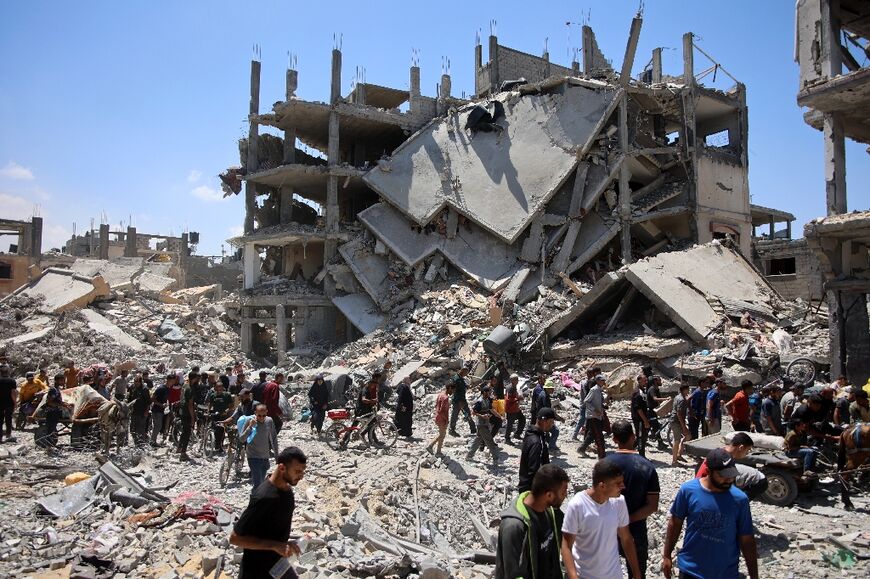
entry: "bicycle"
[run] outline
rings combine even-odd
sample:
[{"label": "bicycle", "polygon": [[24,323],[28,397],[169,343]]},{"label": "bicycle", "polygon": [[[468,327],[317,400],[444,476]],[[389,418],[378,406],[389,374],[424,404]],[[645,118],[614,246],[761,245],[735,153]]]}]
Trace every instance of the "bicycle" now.
[{"label": "bicycle", "polygon": [[352,417],[348,409],[339,409],[337,410],[328,410],[327,415],[333,422],[324,433],[327,443],[333,450],[344,450],[349,442],[355,439],[360,441],[365,449],[369,446],[387,449],[394,445],[398,437],[398,430],[392,420],[376,411],[367,416],[359,417],[359,425],[348,425],[344,422]]},{"label": "bicycle", "polygon": [[215,435],[213,427],[213,419],[211,414],[208,410],[208,406],[197,406],[197,424],[195,430],[199,438],[198,442],[195,446],[198,450],[200,455],[209,458],[213,457],[215,453]]},{"label": "bicycle", "polygon": [[219,472],[219,480],[221,487],[226,487],[232,475],[234,483],[243,478],[243,467],[246,455],[245,450],[246,444],[238,440],[238,432],[235,425],[227,426],[222,424],[221,426],[226,430],[228,442],[225,458],[221,465]]}]

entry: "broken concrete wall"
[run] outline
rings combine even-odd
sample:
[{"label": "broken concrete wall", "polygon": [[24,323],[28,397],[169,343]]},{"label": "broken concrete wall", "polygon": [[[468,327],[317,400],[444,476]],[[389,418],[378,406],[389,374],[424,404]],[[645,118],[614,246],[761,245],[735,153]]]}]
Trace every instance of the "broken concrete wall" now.
[{"label": "broken concrete wall", "polygon": [[725,233],[732,228],[737,235],[740,248],[744,255],[751,255],[752,227],[750,213],[747,174],[746,170],[737,163],[728,162],[706,155],[700,155],[698,159],[698,204],[697,215],[698,243],[706,243],[713,240],[716,233]]}]

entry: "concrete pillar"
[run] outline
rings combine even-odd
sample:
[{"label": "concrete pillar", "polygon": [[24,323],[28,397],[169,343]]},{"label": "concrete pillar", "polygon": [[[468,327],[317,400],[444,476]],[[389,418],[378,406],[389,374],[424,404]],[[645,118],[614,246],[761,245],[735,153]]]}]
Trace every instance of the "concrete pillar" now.
[{"label": "concrete pillar", "polygon": [[31,258],[37,263],[40,261],[42,252],[42,241],[43,219],[40,217],[33,217],[31,220],[31,231],[30,254]]},{"label": "concrete pillar", "polygon": [[786,233],[787,239],[791,240],[792,238],[792,223],[791,221],[787,221],[786,226]]},{"label": "concrete pillar", "polygon": [[571,66],[572,72],[574,76],[578,76],[579,74],[580,68],[580,64],[578,61],[574,60],[573,62],[572,60]]},{"label": "concrete pillar", "polygon": [[842,74],[842,57],[840,41],[840,29],[839,0],[829,0],[820,3],[821,15],[820,62],[821,60],[822,76],[827,80]]},{"label": "concrete pillar", "polygon": [[409,107],[412,112],[418,109],[421,92],[420,70],[419,66],[411,66],[410,70],[409,89]]},{"label": "concrete pillar", "polygon": [[447,101],[450,96],[452,85],[451,76],[448,74],[442,74],[441,78],[441,82],[439,86],[439,99],[437,105],[438,114],[441,115],[445,114],[448,107]]},{"label": "concrete pillar", "polygon": [[107,260],[109,253],[109,224],[101,224],[99,231],[99,253],[98,255],[99,259]]},{"label": "concrete pillar", "polygon": [[693,35],[690,31],[683,35],[683,51],[684,71],[683,76],[685,85],[695,85],[694,68],[694,58]]},{"label": "concrete pillar", "polygon": [[490,34],[489,41],[489,51],[490,73],[490,90],[493,95],[498,91],[501,81],[499,71],[499,60],[498,41],[496,36]]},{"label": "concrete pillar", "polygon": [[337,49],[333,49],[332,54],[331,77],[331,92],[330,103],[334,105],[340,101],[341,97],[341,77],[342,55],[341,51]]},{"label": "concrete pillar", "polygon": [[[260,75],[261,65],[260,61],[251,60],[250,85],[249,120],[249,129],[247,147],[246,169],[248,174],[256,172],[258,168],[258,124],[254,117],[259,114]],[[255,184],[245,181],[245,204],[246,212],[244,224],[244,233],[249,234],[253,232],[255,219],[256,205],[256,188]]]},{"label": "concrete pillar", "polygon": [[769,223],[769,235],[770,239],[773,239],[775,235],[775,222],[773,217],[771,216]]},{"label": "concrete pillar", "polygon": [[298,349],[304,347],[308,340],[308,322],[310,314],[310,307],[306,306],[298,306],[296,310],[293,323],[294,329],[294,348]]},{"label": "concrete pillar", "polygon": [[[240,326],[240,349],[245,353],[251,353],[252,349],[252,326],[253,324],[243,321]],[[250,308],[242,306],[241,311],[242,318],[250,317]]]},{"label": "concrete pillar", "polygon": [[253,243],[246,243],[243,249],[243,266],[244,280],[243,285],[244,289],[249,289],[256,285],[260,279],[260,272],[261,266],[259,253]]},{"label": "concrete pillar", "polygon": [[629,38],[627,42],[623,63],[620,75],[620,83],[624,85],[628,85],[631,75],[631,70],[633,66],[642,25],[642,19],[639,13],[633,18],[631,26]]},{"label": "concrete pillar", "polygon": [[482,46],[478,40],[475,46],[475,72],[483,67],[482,50]]},{"label": "concrete pillar", "polygon": [[594,56],[593,52],[594,40],[594,33],[591,27],[584,25],[582,28],[582,50],[583,72],[587,75],[591,75],[593,70]]},{"label": "concrete pillar", "polygon": [[652,83],[662,83],[662,48],[658,47],[653,50],[652,57]]},{"label": "concrete pillar", "polygon": [[[625,264],[632,263],[631,242],[631,191],[629,185],[630,174],[626,163],[622,163],[619,172],[619,212],[621,220],[621,233],[622,259]],[[627,155],[629,148],[627,96],[623,95],[619,103],[618,113],[619,117],[619,135],[620,147],[623,153]]]},{"label": "concrete pillar", "polygon": [[354,100],[355,104],[363,105],[367,104],[366,85],[365,83],[357,83],[355,90],[355,96]]},{"label": "concrete pillar", "polygon": [[179,252],[179,265],[183,272],[186,268],[189,260],[189,233],[182,233],[181,238]]},{"label": "concrete pillar", "polygon": [[826,200],[828,215],[842,214],[847,212],[846,178],[845,139],[842,122],[837,116],[830,114],[825,114],[823,124]]},{"label": "concrete pillar", "polygon": [[[284,136],[284,153],[283,160],[284,164],[291,164],[295,163],[295,153],[296,149],[295,144],[297,133],[295,127],[285,129]],[[289,101],[295,97],[298,81],[298,74],[296,70],[288,69],[286,73],[285,100]]]},{"label": "concrete pillar", "polygon": [[550,75],[550,69],[551,71],[549,52],[545,51],[542,56],[544,62],[543,65],[544,69],[543,70],[543,78],[548,78]]},{"label": "concrete pillar", "polygon": [[280,362],[285,358],[288,347],[288,342],[287,321],[285,313],[285,307],[282,303],[275,306],[276,328],[276,340],[278,359]]},{"label": "concrete pillar", "polygon": [[128,226],[127,230],[124,257],[135,257],[138,255],[137,238],[136,228]]}]

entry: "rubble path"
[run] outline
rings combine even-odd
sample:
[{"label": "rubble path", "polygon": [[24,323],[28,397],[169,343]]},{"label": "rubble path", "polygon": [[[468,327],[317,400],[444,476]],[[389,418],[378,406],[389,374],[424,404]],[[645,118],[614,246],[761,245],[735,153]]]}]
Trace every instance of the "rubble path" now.
[{"label": "rubble path", "polygon": [[[419,543],[446,555],[432,563],[442,573],[431,577],[488,578],[494,567],[461,558],[474,552],[491,550],[490,534],[505,503],[514,497],[520,448],[501,445],[503,464],[491,468],[488,453],[480,453],[471,461],[464,460],[469,437],[447,437],[443,458],[432,457],[423,449],[436,432],[429,416],[421,411],[415,414],[415,441],[400,440],[389,451],[354,448],[337,452],[311,436],[308,424],[289,421],[279,437],[280,446],[298,445],[310,456],[306,476],[297,487],[293,532],[309,535],[309,548],[296,563],[301,578],[364,576],[405,576],[412,571],[411,559],[378,549],[357,527],[363,509],[388,534],[412,542],[417,542],[417,503],[421,526]],[[97,466],[92,454],[65,450],[59,457],[49,457],[33,446],[27,433],[19,433],[19,445],[2,445],[0,455],[0,576],[64,576],[40,574],[53,567],[62,572],[71,558],[88,547],[101,547],[116,565],[115,577],[200,577],[220,559],[225,578],[237,575],[240,554],[227,543],[232,517],[219,517],[218,523],[181,519],[161,529],[147,529],[124,522],[138,509],[101,502],[67,519],[53,519],[36,513],[35,498],[55,492],[63,487],[62,475],[76,469],[93,475]],[[752,502],[762,577],[867,577],[870,570],[867,560],[858,560],[852,568],[841,571],[821,562],[824,555],[835,555],[839,548],[829,540],[870,528],[870,501],[864,496],[855,497],[856,511],[848,513],[840,507],[835,487],[823,484],[820,490],[802,495],[791,509]],[[150,488],[177,483],[162,494],[195,503],[196,497],[215,497],[237,515],[246,505],[250,489],[246,481],[221,488],[217,479],[221,457],[210,460],[196,457],[189,463],[181,463],[165,448],[147,451],[129,472],[141,475]],[[651,576],[657,576],[668,509],[679,485],[692,476],[692,469],[667,467],[671,456],[652,447],[647,456],[657,465],[662,489],[659,512],[649,518]],[[571,475],[572,495],[587,487],[595,459],[578,456],[568,422],[563,424],[559,442],[564,451],[552,460]],[[123,451],[118,463],[129,460],[133,451]]]}]

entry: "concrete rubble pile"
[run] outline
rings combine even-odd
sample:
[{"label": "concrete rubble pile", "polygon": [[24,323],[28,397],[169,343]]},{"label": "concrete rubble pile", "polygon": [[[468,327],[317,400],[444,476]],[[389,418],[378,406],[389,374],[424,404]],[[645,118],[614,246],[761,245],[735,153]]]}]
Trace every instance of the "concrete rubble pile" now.
[{"label": "concrete rubble pile", "polygon": [[[0,349],[17,370],[44,368],[50,372],[58,370],[70,359],[82,367],[98,363],[116,363],[134,358],[141,367],[184,367],[190,362],[231,365],[234,361],[246,361],[247,357],[238,352],[238,328],[233,307],[237,297],[223,298],[220,285],[174,290],[162,289],[155,291],[138,284],[127,283],[128,277],[113,280],[121,290],[107,283],[99,272],[89,277],[62,270],[47,269],[42,276],[0,302],[0,324],[4,337],[0,342]],[[84,291],[89,287],[99,291]]]}]

